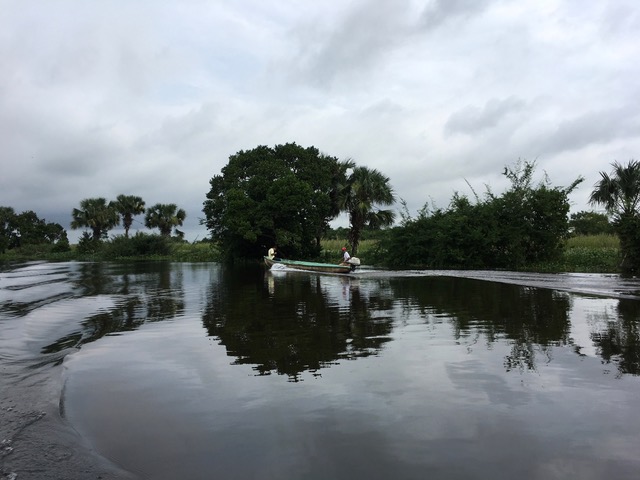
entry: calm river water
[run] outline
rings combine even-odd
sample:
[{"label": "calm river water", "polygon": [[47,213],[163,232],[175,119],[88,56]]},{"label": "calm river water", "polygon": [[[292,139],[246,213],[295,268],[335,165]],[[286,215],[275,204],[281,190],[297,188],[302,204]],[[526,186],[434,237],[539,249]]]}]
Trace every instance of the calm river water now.
[{"label": "calm river water", "polygon": [[611,275],[545,275],[487,272],[389,272],[363,269],[349,276],[266,270],[260,266],[227,269],[217,264],[150,264],[38,263],[3,268],[0,272],[0,359],[15,385],[28,385],[34,371],[62,367],[61,416],[93,451],[127,471],[145,479],[517,479],[637,479],[640,467],[640,281]]}]

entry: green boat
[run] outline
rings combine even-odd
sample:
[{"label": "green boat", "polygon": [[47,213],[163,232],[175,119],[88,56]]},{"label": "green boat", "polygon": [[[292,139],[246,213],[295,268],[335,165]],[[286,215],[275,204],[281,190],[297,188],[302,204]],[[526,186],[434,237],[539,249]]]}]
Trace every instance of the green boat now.
[{"label": "green boat", "polygon": [[270,269],[275,265],[281,265],[291,269],[324,273],[330,273],[347,274],[354,271],[360,263],[358,259],[353,256],[350,264],[331,264],[312,262],[290,260],[274,258],[272,259],[266,256],[265,255],[264,262]]}]

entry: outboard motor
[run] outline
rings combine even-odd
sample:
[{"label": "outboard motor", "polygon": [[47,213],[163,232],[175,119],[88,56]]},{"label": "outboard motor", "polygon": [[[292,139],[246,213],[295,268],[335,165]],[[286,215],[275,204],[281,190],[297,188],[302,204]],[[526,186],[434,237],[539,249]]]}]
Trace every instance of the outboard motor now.
[{"label": "outboard motor", "polygon": [[352,272],[355,271],[358,266],[360,266],[361,263],[359,258],[355,257],[351,257],[348,261],[349,265],[350,263],[351,270]]}]

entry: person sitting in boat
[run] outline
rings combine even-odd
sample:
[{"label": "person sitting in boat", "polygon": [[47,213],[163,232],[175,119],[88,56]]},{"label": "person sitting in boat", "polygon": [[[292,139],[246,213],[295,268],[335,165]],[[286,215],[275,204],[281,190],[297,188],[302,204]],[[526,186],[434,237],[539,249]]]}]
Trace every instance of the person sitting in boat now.
[{"label": "person sitting in boat", "polygon": [[272,260],[276,258],[275,257],[277,252],[277,246],[273,245],[268,251],[268,258]]},{"label": "person sitting in boat", "polygon": [[350,264],[349,261],[351,258],[351,257],[346,248],[347,247],[342,247],[343,257],[342,262],[339,264],[343,265],[347,265]]}]

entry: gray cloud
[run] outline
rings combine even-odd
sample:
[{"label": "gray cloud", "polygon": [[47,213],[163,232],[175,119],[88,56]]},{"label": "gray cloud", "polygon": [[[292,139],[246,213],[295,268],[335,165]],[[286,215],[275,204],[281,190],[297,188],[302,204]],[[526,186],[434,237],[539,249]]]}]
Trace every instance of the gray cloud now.
[{"label": "gray cloud", "polygon": [[351,76],[356,76],[358,80],[366,82],[366,78],[387,53],[402,43],[410,32],[409,4],[407,0],[380,0],[373,5],[368,2],[358,2],[340,18],[332,19],[327,18],[324,22],[313,22],[317,27],[306,28],[310,25],[305,22],[305,30],[298,30],[298,52],[294,57],[294,75],[299,76],[303,82],[327,88],[335,81]]},{"label": "gray cloud", "polygon": [[544,141],[545,148],[541,151],[546,154],[557,154],[565,151],[580,150],[594,144],[606,144],[619,140],[634,139],[640,130],[640,113],[634,106],[628,105],[623,107],[606,109],[588,112],[574,117],[569,117],[559,122]]},{"label": "gray cloud", "polygon": [[463,134],[473,134],[494,127],[508,115],[522,111],[525,107],[525,103],[521,100],[513,96],[502,100],[495,99],[491,99],[481,108],[471,106],[467,106],[451,115],[444,125],[444,130],[447,135],[458,133]]},{"label": "gray cloud", "polygon": [[432,0],[424,10],[422,16],[421,23],[423,27],[429,29],[434,28],[452,19],[467,18],[471,17],[480,13],[487,8],[491,0]]}]

